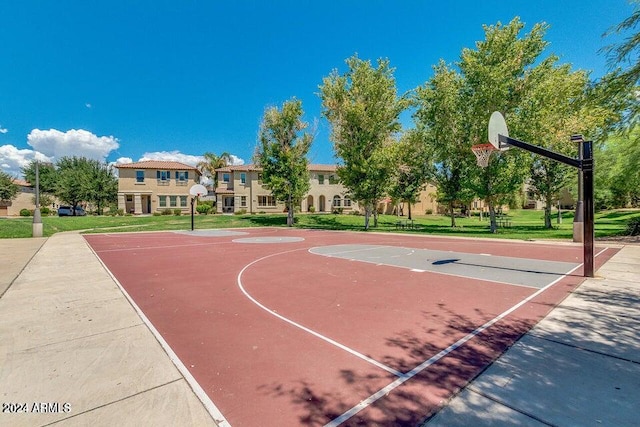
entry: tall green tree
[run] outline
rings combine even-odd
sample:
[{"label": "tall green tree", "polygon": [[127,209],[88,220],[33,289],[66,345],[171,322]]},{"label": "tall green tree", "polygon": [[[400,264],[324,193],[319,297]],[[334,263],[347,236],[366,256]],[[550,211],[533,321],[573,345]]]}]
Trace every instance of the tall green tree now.
[{"label": "tall green tree", "polygon": [[411,205],[418,202],[420,193],[425,187],[432,173],[432,163],[419,132],[412,130],[405,133],[397,144],[389,146],[394,152],[394,160],[395,168],[388,191],[388,195],[396,202],[406,202],[408,206],[408,219],[412,220],[412,214]]},{"label": "tall green tree", "polygon": [[[39,188],[40,192],[51,195],[55,194],[57,182],[57,171],[55,165],[51,163],[38,162],[38,174]],[[35,176],[36,162],[34,159],[26,166],[22,168],[22,173],[26,181],[35,186]]]},{"label": "tall green tree", "polygon": [[88,201],[87,181],[90,179],[90,169],[88,158],[72,156],[74,157],[63,157],[56,162],[57,177],[55,194],[61,201],[70,205],[73,207],[73,213],[75,216],[75,208],[82,202]]},{"label": "tall green tree", "polygon": [[0,171],[0,201],[4,202],[8,202],[14,199],[17,195],[19,191],[19,186],[14,182],[12,177],[8,174],[3,171]]},{"label": "tall green tree", "polygon": [[374,226],[377,225],[377,205],[384,196],[389,185],[394,166],[389,156],[389,145],[394,143],[394,139],[401,128],[399,117],[401,113],[408,105],[408,99],[398,96],[393,71],[387,59],[379,59],[375,67],[368,61],[362,60],[355,55],[345,60],[349,70],[342,74],[335,70],[325,78],[319,87],[322,104],[322,114],[331,124],[331,133],[335,154],[340,161],[336,172],[353,199],[357,200],[365,209],[365,229],[369,228],[370,215],[374,214]]},{"label": "tall green tree", "polygon": [[232,162],[231,156],[228,152],[224,152],[219,155],[211,152],[205,152],[203,156],[204,159],[197,164],[196,166],[200,171],[203,175],[213,180],[214,190],[217,188],[218,183],[218,179],[217,174],[214,170],[228,166]]},{"label": "tall green tree", "polygon": [[291,227],[294,223],[294,214],[295,206],[299,206],[302,198],[310,188],[307,155],[313,140],[312,134],[303,131],[308,127],[308,123],[302,120],[303,112],[301,100],[292,99],[283,103],[281,110],[274,106],[265,111],[259,131],[259,141],[253,161],[262,169],[262,183],[269,188],[276,200],[286,203],[287,209],[287,225]]},{"label": "tall green tree", "polygon": [[[476,49],[464,49],[458,65],[464,78],[464,101],[467,106],[467,127],[470,145],[486,143],[488,119],[493,111],[501,111],[509,123],[516,114],[527,89],[528,78],[534,65],[547,45],[543,38],[547,27],[545,24],[536,24],[528,34],[521,36],[524,25],[518,18],[514,18],[508,25],[499,24],[484,27],[485,39],[476,43]],[[496,232],[495,208],[513,198],[513,195],[521,190],[528,168],[529,155],[521,150],[513,149],[490,156],[489,166],[483,169],[477,168],[472,182],[475,193],[488,203],[491,222],[491,232]],[[512,126],[509,132],[517,136],[519,128]]]},{"label": "tall green tree", "polygon": [[93,203],[97,209],[97,213],[101,215],[106,204],[117,201],[118,181],[113,172],[113,167],[97,160],[92,160],[88,159],[86,163],[86,170],[87,176],[83,183],[85,184],[84,189],[85,193],[84,197],[86,201]]},{"label": "tall green tree", "polygon": [[472,154],[469,149],[469,137],[466,120],[465,80],[460,74],[441,61],[434,69],[434,75],[425,85],[417,88],[416,93],[417,108],[413,117],[418,131],[433,163],[433,167],[430,177],[437,189],[437,202],[447,205],[451,218],[451,226],[456,227],[454,211],[455,205],[472,200],[474,196],[469,184],[472,169],[477,168]]},{"label": "tall green tree", "polygon": [[[580,71],[572,72],[569,64],[556,65],[557,58],[550,57],[532,70],[528,76],[526,90],[517,113],[511,119],[520,139],[575,158],[578,146],[569,139],[572,134],[595,135],[604,124],[607,116],[607,109],[594,108],[588,98],[590,84],[587,73]],[[533,156],[530,168],[529,189],[535,194],[536,198],[544,202],[544,228],[551,228],[551,209],[563,188],[576,181],[577,171],[572,168],[542,156]]]}]

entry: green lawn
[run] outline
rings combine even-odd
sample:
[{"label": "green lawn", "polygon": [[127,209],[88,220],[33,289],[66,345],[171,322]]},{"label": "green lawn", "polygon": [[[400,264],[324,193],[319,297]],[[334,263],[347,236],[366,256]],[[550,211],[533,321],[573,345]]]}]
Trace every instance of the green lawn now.
[{"label": "green lawn", "polygon": [[[475,237],[492,237],[527,240],[532,239],[572,239],[573,231],[573,212],[564,212],[562,224],[557,225],[555,215],[553,221],[554,229],[548,230],[543,229],[543,215],[542,211],[524,210],[513,210],[508,213],[507,217],[511,222],[511,227],[499,229],[497,234],[489,234],[489,224],[487,220],[480,221],[478,217],[466,218],[456,218],[457,227],[450,228],[450,218],[438,215],[420,216],[414,218],[415,229],[397,230],[396,225],[398,218],[390,215],[380,215],[378,228],[371,227],[371,231],[385,232],[396,231],[405,233],[451,235]],[[174,230],[189,230],[191,218],[187,216],[133,216],[113,217],[105,216],[63,217],[51,216],[43,218],[43,231],[45,236],[51,236],[57,232],[75,230],[84,230],[88,232],[108,232]],[[264,214],[250,215],[199,215],[195,217],[195,229],[270,226],[284,226],[287,218],[284,214],[270,215]],[[297,226],[303,228],[364,231],[364,217],[352,215],[314,214],[300,214],[296,216]],[[633,218],[640,218],[640,210],[622,210],[596,213],[596,237],[614,236],[624,234],[627,222]],[[30,237],[32,232],[32,218],[0,218],[0,238]]]}]

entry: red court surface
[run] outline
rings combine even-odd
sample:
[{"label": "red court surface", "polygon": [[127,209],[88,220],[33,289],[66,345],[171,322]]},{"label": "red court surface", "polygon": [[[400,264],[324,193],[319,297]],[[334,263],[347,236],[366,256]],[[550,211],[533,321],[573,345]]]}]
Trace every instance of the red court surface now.
[{"label": "red court surface", "polygon": [[[528,243],[492,240],[268,228],[220,231],[221,235],[181,234],[173,232],[85,235],[89,244],[229,423],[235,426],[357,425],[416,426],[436,412],[455,393],[519,338],[582,282],[582,247],[577,245]],[[489,267],[469,262],[445,273],[396,265],[411,259],[425,263],[425,250],[450,252],[453,261],[480,254],[488,260],[502,260],[505,266]],[[562,275],[549,275],[548,283],[537,287],[469,277],[469,271],[484,274],[493,267],[514,277],[524,274],[546,277],[539,260],[553,261],[566,269]],[[601,265],[617,251],[597,246],[596,267]],[[533,268],[511,267],[517,259],[531,260]],[[451,260],[431,259],[429,265],[452,264]],[[376,250],[388,251],[388,257],[370,258]],[[370,259],[348,259],[351,252]],[[333,245],[370,245],[363,248]],[[333,251],[326,257],[318,251]]]}]

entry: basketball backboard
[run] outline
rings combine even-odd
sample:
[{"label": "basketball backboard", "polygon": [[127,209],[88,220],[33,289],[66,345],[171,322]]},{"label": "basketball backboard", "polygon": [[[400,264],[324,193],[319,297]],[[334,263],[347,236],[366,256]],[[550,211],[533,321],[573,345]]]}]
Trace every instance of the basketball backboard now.
[{"label": "basketball backboard", "polygon": [[488,138],[490,143],[498,150],[503,151],[509,149],[509,145],[505,144],[500,144],[498,137],[500,135],[509,136],[509,135],[505,119],[501,113],[496,111],[491,114],[488,126]]}]

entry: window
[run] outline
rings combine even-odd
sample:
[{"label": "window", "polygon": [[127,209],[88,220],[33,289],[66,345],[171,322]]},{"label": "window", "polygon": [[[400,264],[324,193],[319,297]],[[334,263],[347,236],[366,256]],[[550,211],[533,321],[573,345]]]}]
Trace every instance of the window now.
[{"label": "window", "polygon": [[336,195],[333,198],[333,207],[340,207],[341,205],[341,201],[340,196]]},{"label": "window", "polygon": [[258,173],[258,184],[261,185],[262,183],[262,173]]},{"label": "window", "polygon": [[318,176],[318,181],[320,185],[324,184],[324,175],[320,174]]},{"label": "window", "polygon": [[126,201],[129,202],[133,202],[133,195],[126,195]]},{"label": "window", "polygon": [[177,207],[177,196],[169,196],[170,202],[170,207]]},{"label": "window", "polygon": [[167,206],[166,201],[166,196],[158,196],[159,203],[159,207],[165,207]]},{"label": "window", "polygon": [[188,172],[186,171],[176,171],[175,173],[175,177],[177,181],[179,181],[183,182],[188,181]]},{"label": "window", "polygon": [[144,181],[144,170],[137,170],[136,173],[136,182],[139,183],[143,183]]},{"label": "window", "polygon": [[344,207],[351,207],[351,201],[349,197],[347,196],[345,196],[344,201]]},{"label": "window", "polygon": [[170,180],[171,176],[170,171],[164,171],[158,170],[157,173],[157,180],[161,182],[167,182]]},{"label": "window", "polygon": [[180,207],[186,207],[187,205],[187,196],[179,196],[180,198]]},{"label": "window", "polygon": [[245,196],[241,196],[240,201],[240,206],[243,207],[247,207],[247,197]]},{"label": "window", "polygon": [[276,206],[276,202],[274,197],[272,196],[258,196],[258,206],[261,207],[274,207]]},{"label": "window", "polygon": [[230,182],[230,174],[228,173],[223,173],[223,182],[228,183]]},{"label": "window", "polygon": [[241,184],[246,184],[246,173],[241,173],[240,176]]},{"label": "window", "polygon": [[329,184],[337,184],[338,182],[337,178],[334,175],[330,175],[329,178]]}]

